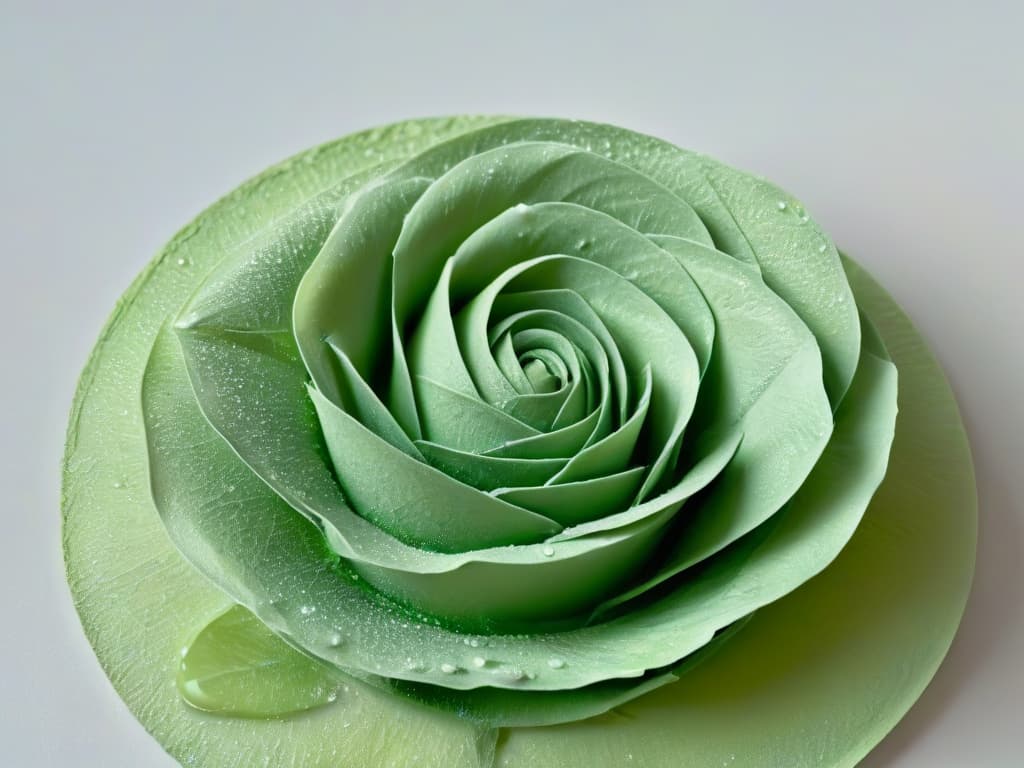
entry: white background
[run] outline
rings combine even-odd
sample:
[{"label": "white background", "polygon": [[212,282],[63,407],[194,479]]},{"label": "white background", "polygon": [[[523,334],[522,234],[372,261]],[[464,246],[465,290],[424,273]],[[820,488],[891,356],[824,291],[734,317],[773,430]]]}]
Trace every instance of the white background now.
[{"label": "white background", "polygon": [[953,651],[917,707],[864,764],[870,768],[1019,766],[1020,713],[1024,707],[1024,439],[1024,343],[1020,299],[1024,282],[1024,60],[1020,3],[846,3],[708,3],[557,3],[522,0],[497,6],[429,0],[399,5],[341,1],[262,8],[259,3],[16,3],[0,0],[0,481],[0,627],[0,762],[12,766],[171,766],[172,762],[131,717],[107,683],[82,635],[63,578],[59,538],[59,466],[65,422],[77,374],[117,297],[166,239],[210,202],[258,170],[303,148],[362,128],[407,117],[470,112],[565,116],[613,122],[702,151],[769,177],[800,197],[838,243],[868,267],[908,310],[942,359],[960,399],[977,461],[981,510],[979,561],[974,592]]}]

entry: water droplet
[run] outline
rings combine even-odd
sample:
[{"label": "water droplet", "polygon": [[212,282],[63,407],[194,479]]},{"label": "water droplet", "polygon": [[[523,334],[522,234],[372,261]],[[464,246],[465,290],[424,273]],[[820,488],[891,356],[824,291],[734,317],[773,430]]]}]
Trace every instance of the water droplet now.
[{"label": "water droplet", "polygon": [[479,647],[480,643],[480,640],[476,638],[473,638],[469,640],[469,645],[474,648]]},{"label": "water droplet", "polygon": [[228,485],[226,489],[228,493],[232,493],[236,490],[236,486],[234,485]]},{"label": "water droplet", "polygon": [[454,674],[458,671],[458,667],[452,664],[448,663],[442,663],[440,666],[440,671],[445,674]]},{"label": "water droplet", "polygon": [[[273,676],[258,675],[254,678],[245,673],[256,665],[269,666],[279,663],[290,665],[310,665],[308,659],[272,634],[266,626],[244,608],[236,605],[208,624],[182,652],[181,669],[174,682],[185,702],[205,711],[254,718],[272,718],[301,711],[332,702],[337,697],[340,685],[319,667],[300,666],[310,674],[294,679],[294,685],[283,691],[276,690]],[[258,656],[252,656],[248,649],[258,649]]]},{"label": "water droplet", "polygon": [[479,668],[483,668],[486,664],[486,660],[482,657],[477,656],[472,659],[473,666]]},{"label": "water droplet", "polygon": [[343,642],[343,636],[339,633],[335,633],[330,636],[328,643],[332,647],[339,647]]},{"label": "water droplet", "polygon": [[187,266],[191,263],[188,259],[184,258],[178,258],[176,262],[178,266],[185,267],[183,266]]},{"label": "water droplet", "polygon": [[819,253],[824,253],[827,249],[827,245],[823,243],[818,248]]},{"label": "water droplet", "polygon": [[555,669],[562,669],[565,665],[565,661],[560,658],[550,658],[547,663],[550,668]]},{"label": "water droplet", "polygon": [[122,480],[118,480],[113,483],[113,487],[116,489],[122,489],[126,487],[126,483]]},{"label": "water droplet", "polygon": [[579,250],[583,250],[587,249],[590,245],[590,241],[585,238],[578,240],[577,246]]},{"label": "water droplet", "polygon": [[549,545],[545,545],[542,550],[542,554],[546,557],[551,557],[556,553],[553,547]]},{"label": "water droplet", "polygon": [[788,204],[784,201],[778,201],[777,205],[778,209],[778,210],[782,211],[786,210]]},{"label": "water droplet", "polygon": [[315,606],[308,605],[304,605],[300,607],[300,613],[306,616],[310,615],[315,612],[316,609]]},{"label": "water droplet", "polygon": [[800,215],[800,221],[804,223],[805,223],[810,220],[808,214],[804,213]]}]

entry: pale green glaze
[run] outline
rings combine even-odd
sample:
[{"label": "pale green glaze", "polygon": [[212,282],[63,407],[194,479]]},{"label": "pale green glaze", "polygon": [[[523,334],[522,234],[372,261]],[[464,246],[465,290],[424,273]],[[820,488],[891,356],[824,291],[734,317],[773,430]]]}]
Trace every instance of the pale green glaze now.
[{"label": "pale green glaze", "polygon": [[[959,420],[940,373],[898,311],[855,271],[856,303],[830,244],[783,193],[708,160],[614,128],[523,120],[434,149],[403,167],[394,162],[432,142],[439,123],[414,123],[344,140],[296,159],[216,206],[174,242],[130,294],[86,369],[70,429],[65,488],[65,537],[69,579],[88,633],[119,691],[173,755],[211,765],[333,765],[363,765],[369,749],[380,764],[488,765],[496,733],[442,713],[449,708],[492,724],[551,723],[617,708],[642,713],[628,729],[615,715],[566,726],[509,730],[497,745],[508,765],[620,764],[630,753],[647,765],[705,765],[712,758],[757,766],[766,749],[785,765],[851,765],[897,720],[936,668],[962,611],[973,558],[973,479]],[[146,378],[153,491],[174,541],[201,570],[295,645],[358,676],[333,705],[285,720],[206,719],[167,694],[175,649],[227,604],[169,546],[146,494],[146,458],[139,412],[120,413],[138,388],[154,336],[190,297],[188,308],[154,348]],[[492,457],[513,477],[562,477],[574,502],[551,503],[553,491],[503,489],[490,498],[532,515],[506,516],[535,544],[487,547],[490,524],[452,539],[443,523],[413,536],[401,514],[374,526],[347,508],[332,475],[332,454],[343,486],[386,479],[344,476],[352,457],[326,427],[347,420],[370,426],[380,450],[400,460],[451,466],[461,451],[483,451],[460,485],[473,493]],[[359,333],[329,333],[352,325],[324,315],[295,346],[290,301],[325,240],[387,202],[408,208],[395,269],[396,312],[377,315],[381,272],[362,257],[343,269],[366,270]],[[746,495],[713,482],[689,516],[694,538],[683,536],[650,587],[705,556],[702,577],[648,599],[616,590],[662,537],[685,499],[731,467],[773,458],[772,438],[799,448]],[[616,618],[593,626],[482,638],[414,619],[369,598],[366,580],[412,604],[467,621],[490,610],[495,621],[545,624],[603,605]],[[905,546],[874,619],[843,614],[852,592],[891,557],[891,533],[869,524],[883,500],[936,487],[927,521],[906,506],[882,511],[906,530],[929,529]],[[606,240],[582,243],[595,218],[649,235],[653,274],[685,267],[691,298],[660,293],[658,280],[636,293],[646,269],[618,278]],[[930,409],[900,420],[890,478],[840,561],[789,597],[776,601],[829,563],[851,535],[885,467],[896,379],[867,336],[861,356],[857,303],[876,323],[900,370],[900,406]],[[572,348],[541,334],[489,336],[472,299],[503,278],[513,294],[494,292],[492,319],[552,306],[582,327],[557,326]],[[651,363],[650,428],[637,435],[644,489],[601,451],[645,401],[642,368]],[[648,200],[685,198],[696,215],[681,225],[659,205],[624,206],[590,179],[617,175],[625,189],[650,184]],[[609,482],[650,500],[590,522],[557,507],[578,505]],[[511,376],[475,381],[480,366],[416,373],[453,340]],[[773,600],[714,656],[671,686],[673,667],[727,626]],[[534,263],[504,279],[495,265],[513,227],[533,221]],[[467,308],[447,325],[424,281],[435,254],[456,251],[444,290]],[[743,329],[779,300],[764,290],[765,310],[756,310],[760,275],[795,312],[794,335]],[[487,182],[490,160],[507,163],[524,139],[523,209],[506,212],[512,187]],[[632,315],[672,318],[690,353],[643,352],[661,333],[639,334]],[[492,442],[456,446],[439,435],[476,439],[448,416],[473,402]],[[793,671],[773,701],[749,687],[751,671],[772,669],[774,658]],[[428,343],[396,330],[425,308],[434,317]],[[816,604],[814,586],[833,577],[852,552],[864,560]],[[383,173],[378,203],[343,202],[348,193]],[[547,210],[583,205],[580,221],[561,234]],[[833,624],[848,628],[833,663],[818,664]],[[728,690],[746,708],[716,722],[714,702]],[[462,206],[467,233],[435,225],[451,206]],[[928,467],[914,458],[922,433],[944,425],[949,433],[927,443]],[[680,471],[673,470],[681,428],[691,420],[704,439],[683,439]],[[392,349],[401,364],[380,372],[374,349]],[[600,300],[610,290],[638,307],[630,314]],[[727,520],[700,511],[715,504],[748,511]],[[808,748],[807,726],[828,733],[819,755]],[[439,396],[429,418],[421,418],[423,385]],[[349,237],[383,237],[385,229],[352,225]],[[634,167],[632,171],[585,152],[588,144]],[[713,262],[709,236],[737,261]],[[309,366],[320,395],[306,396],[304,365]],[[938,574],[927,566],[936,550],[950,567]],[[334,566],[332,547],[364,578]],[[531,534],[523,526],[544,520],[553,527]],[[541,359],[554,385],[527,363]],[[415,550],[411,539],[448,552]],[[575,294],[597,313],[578,312]],[[715,691],[690,692],[706,679]],[[757,369],[776,372],[758,385]],[[550,172],[543,153],[560,158]],[[943,589],[923,588],[925,574]]]}]

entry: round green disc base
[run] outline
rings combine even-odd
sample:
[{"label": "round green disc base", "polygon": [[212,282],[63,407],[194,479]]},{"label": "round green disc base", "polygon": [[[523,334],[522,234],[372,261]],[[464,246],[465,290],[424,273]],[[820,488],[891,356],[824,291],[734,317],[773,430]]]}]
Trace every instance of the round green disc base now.
[{"label": "round green disc base", "polygon": [[358,135],[304,153],[256,178],[215,205],[182,231],[138,278],[119,303],[88,362],[72,410],[64,467],[63,534],[68,581],[85,631],[113,685],[140,722],[181,764],[229,768],[258,766],[475,767],[492,765],[529,768],[588,766],[836,768],[855,765],[896,724],[922,692],[947,651],[963,613],[974,567],[977,517],[975,484],[969,448],[954,398],[938,365],[914,327],[889,296],[857,265],[845,263],[859,304],[879,329],[899,371],[899,415],[888,475],[850,544],[826,571],[787,597],[761,610],[727,645],[684,678],[596,719],[556,727],[503,730],[496,741],[469,723],[353,682],[332,705],[278,721],[209,716],[185,706],[174,684],[181,647],[230,602],[183,560],[164,532],[149,493],[138,385],[157,329],[186,299],[209,269],[218,244],[238,240],[267,211],[315,193],[343,168],[354,170],[381,159],[389,146],[416,146],[485,123],[481,118],[408,122]]}]

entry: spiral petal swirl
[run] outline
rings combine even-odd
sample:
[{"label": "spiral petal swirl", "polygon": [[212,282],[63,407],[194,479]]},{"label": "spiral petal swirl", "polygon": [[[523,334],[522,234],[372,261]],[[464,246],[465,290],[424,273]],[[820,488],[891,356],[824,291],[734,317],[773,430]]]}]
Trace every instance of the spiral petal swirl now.
[{"label": "spiral petal swirl", "polygon": [[[175,544],[196,566],[288,642],[362,680],[495,725],[548,724],[587,717],[672,680],[750,615],[820,572],[848,541],[885,472],[896,415],[896,372],[877,334],[859,313],[835,247],[796,200],[762,180],[652,138],[609,126],[554,120],[514,119],[396,155],[318,192],[226,254],[153,348],[143,387],[153,496]],[[213,482],[245,490],[211,509],[189,490]],[[229,467],[226,477],[203,473],[208,466]]]}]

